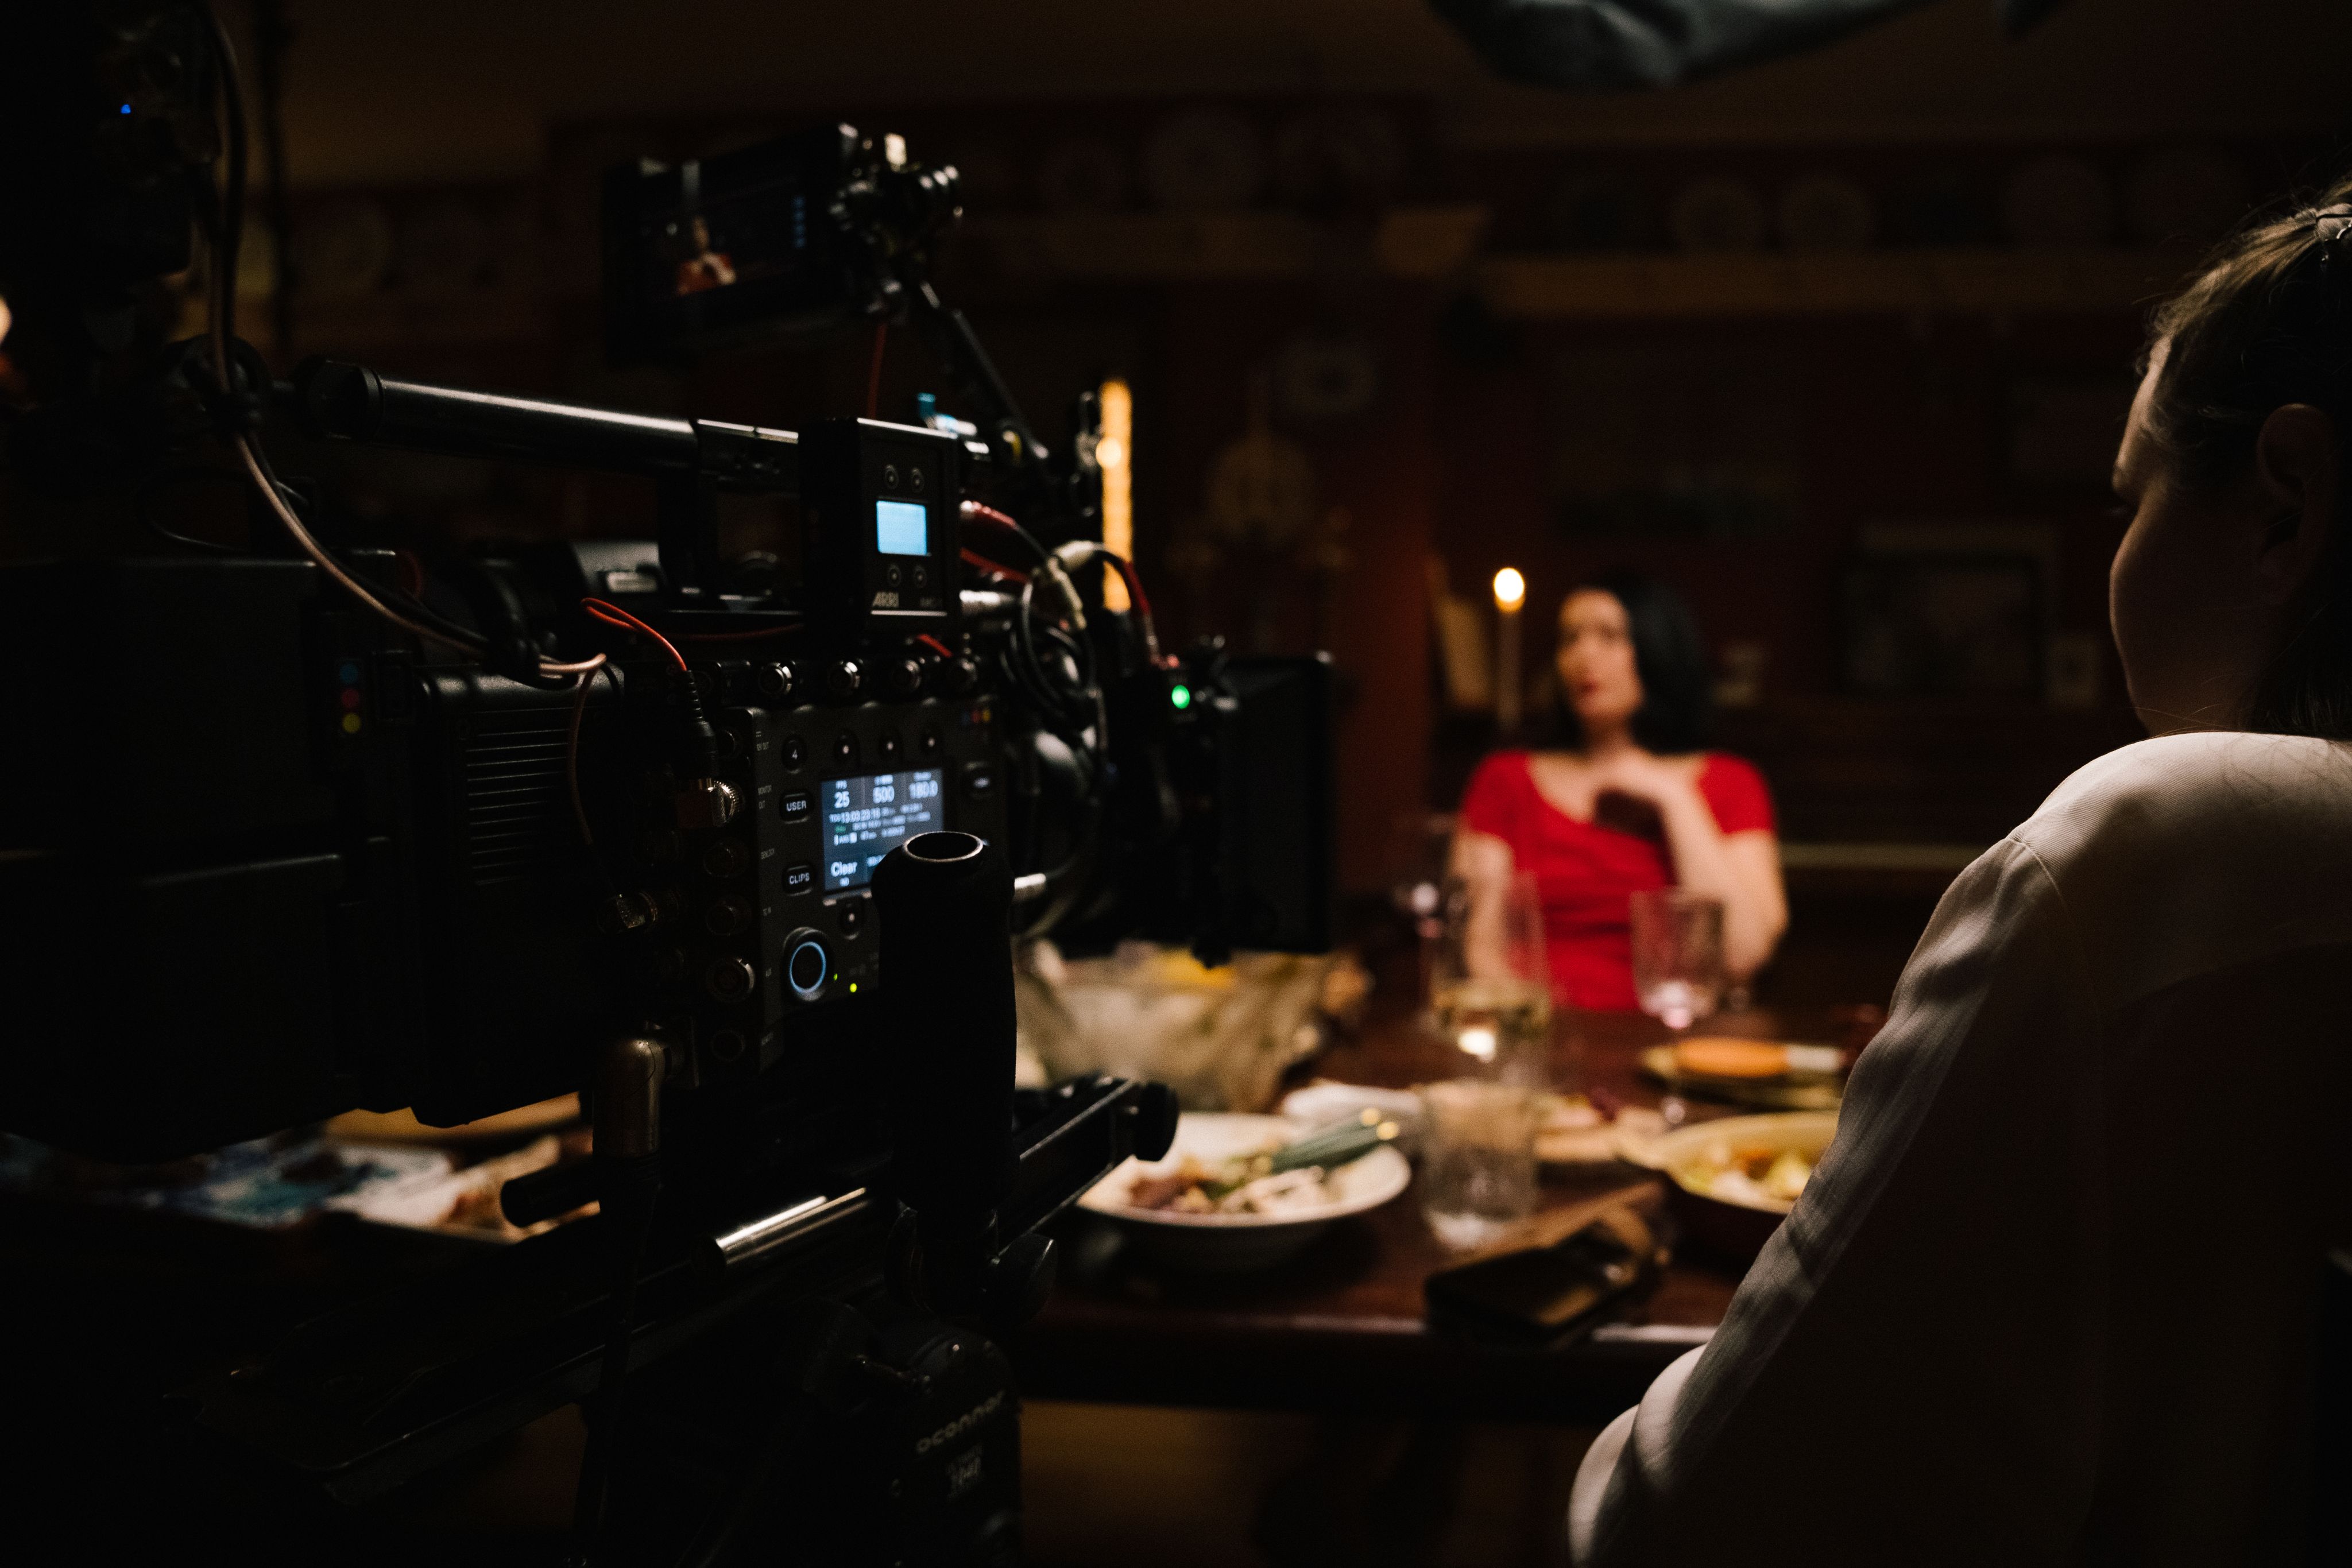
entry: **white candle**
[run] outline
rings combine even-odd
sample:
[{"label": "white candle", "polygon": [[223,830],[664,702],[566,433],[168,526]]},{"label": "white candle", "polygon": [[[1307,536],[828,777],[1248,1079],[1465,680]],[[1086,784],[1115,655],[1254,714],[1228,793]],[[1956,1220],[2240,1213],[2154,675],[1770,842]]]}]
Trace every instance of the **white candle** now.
[{"label": "white candle", "polygon": [[1496,572],[1493,580],[1493,594],[1498,612],[1498,634],[1496,681],[1497,728],[1506,737],[1517,732],[1520,721],[1519,619],[1527,588],[1521,572],[1507,566]]}]

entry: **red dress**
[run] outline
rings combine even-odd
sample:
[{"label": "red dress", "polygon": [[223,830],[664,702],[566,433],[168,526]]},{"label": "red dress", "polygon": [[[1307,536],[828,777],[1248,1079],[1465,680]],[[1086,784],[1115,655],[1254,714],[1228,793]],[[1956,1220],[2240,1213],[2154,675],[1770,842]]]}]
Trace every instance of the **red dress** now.
[{"label": "red dress", "polygon": [[[1490,756],[1480,765],[1465,793],[1459,818],[1462,827],[1502,840],[1512,849],[1516,868],[1534,873],[1544,911],[1552,991],[1557,1004],[1585,1009],[1632,1009],[1638,1006],[1630,967],[1630,895],[1636,891],[1670,886],[1675,879],[1662,829],[1652,812],[1629,813],[1623,825],[1575,820],[1541,797],[1531,774],[1528,751],[1506,751]],[[1707,753],[1696,786],[1722,833],[1772,830],[1775,819],[1769,790],[1751,764],[1726,754]]]}]

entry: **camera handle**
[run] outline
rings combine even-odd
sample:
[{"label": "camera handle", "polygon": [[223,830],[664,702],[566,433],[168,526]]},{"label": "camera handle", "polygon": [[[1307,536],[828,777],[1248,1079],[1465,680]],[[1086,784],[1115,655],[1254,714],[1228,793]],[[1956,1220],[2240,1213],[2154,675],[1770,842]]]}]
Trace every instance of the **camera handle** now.
[{"label": "camera handle", "polygon": [[575,1494],[574,1533],[579,1561],[591,1565],[599,1560],[614,1475],[624,1469],[628,1426],[625,1393],[635,1343],[636,1295],[660,1193],[661,1087],[670,1066],[667,1051],[659,1040],[632,1036],[613,1040],[598,1058],[593,1094],[593,1155],[591,1163],[602,1224],[608,1237],[613,1283],[606,1342]]},{"label": "camera handle", "polygon": [[890,1186],[912,1212],[900,1219],[889,1247],[890,1274],[900,1293],[946,1319],[1005,1325],[1033,1313],[1051,1284],[1054,1261],[1050,1239],[1032,1233],[1003,1245],[998,1211],[1012,1191],[1015,1019],[1011,939],[1012,875],[1003,850],[968,833],[945,831],[919,834],[887,854],[872,876],[889,1061],[894,1147]]}]

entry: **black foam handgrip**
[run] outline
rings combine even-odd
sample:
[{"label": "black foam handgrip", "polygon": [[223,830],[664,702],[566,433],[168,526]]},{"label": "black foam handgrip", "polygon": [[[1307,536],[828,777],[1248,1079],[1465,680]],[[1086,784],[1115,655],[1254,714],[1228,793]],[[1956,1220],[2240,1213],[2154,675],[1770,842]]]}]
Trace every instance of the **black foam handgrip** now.
[{"label": "black foam handgrip", "polygon": [[936,831],[911,838],[877,866],[872,881],[879,943],[879,978],[893,1068],[894,1171],[899,1197],[916,1209],[929,1238],[974,1238],[986,1229],[1008,1187],[1013,1164],[1011,1135],[1015,1048],[1015,1013],[1010,922],[1013,880],[1003,851],[969,834]]}]

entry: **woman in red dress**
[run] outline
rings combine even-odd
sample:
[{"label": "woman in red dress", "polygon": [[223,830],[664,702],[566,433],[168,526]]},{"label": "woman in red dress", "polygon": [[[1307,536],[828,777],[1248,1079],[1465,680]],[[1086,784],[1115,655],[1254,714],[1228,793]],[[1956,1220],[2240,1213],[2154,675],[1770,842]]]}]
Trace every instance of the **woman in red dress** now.
[{"label": "woman in red dress", "polygon": [[1563,1006],[1628,1010],[1638,1005],[1631,972],[1629,902],[1635,891],[1677,885],[1723,901],[1726,967],[1735,983],[1743,982],[1767,961],[1787,922],[1770,797],[1758,770],[1737,757],[1701,750],[1710,710],[1707,670],[1695,623],[1678,598],[1660,585],[1633,573],[1612,573],[1570,593],[1560,607],[1555,665],[1559,693],[1557,749],[1500,751],[1484,760],[1461,805],[1454,854],[1455,870],[1476,889],[1517,869],[1534,873],[1543,907],[1554,998]]}]

